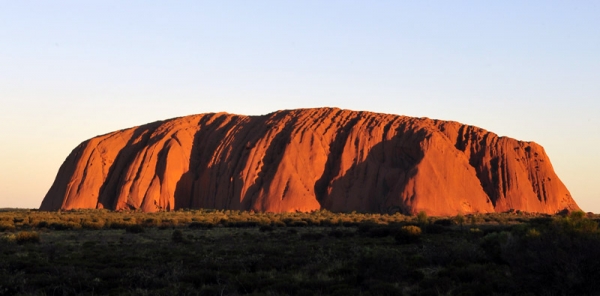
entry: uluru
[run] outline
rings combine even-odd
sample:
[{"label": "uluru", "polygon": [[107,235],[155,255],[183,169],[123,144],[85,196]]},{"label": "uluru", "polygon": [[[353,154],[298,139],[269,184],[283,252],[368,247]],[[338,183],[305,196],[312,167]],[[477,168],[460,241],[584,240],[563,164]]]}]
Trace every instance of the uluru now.
[{"label": "uluru", "polygon": [[260,116],[249,116],[220,113],[199,114],[159,121],[98,136],[83,142],[72,151],[60,168],[54,182],[42,202],[40,210],[96,209],[156,211],[198,208],[206,208],[276,212],[312,211],[323,209],[336,212],[364,212],[413,214],[422,211],[430,215],[447,215],[500,212],[511,210],[553,214],[563,210],[579,210],[568,190],[555,173],[543,147],[535,143],[500,136],[480,128],[456,122],[333,108],[283,110]]}]

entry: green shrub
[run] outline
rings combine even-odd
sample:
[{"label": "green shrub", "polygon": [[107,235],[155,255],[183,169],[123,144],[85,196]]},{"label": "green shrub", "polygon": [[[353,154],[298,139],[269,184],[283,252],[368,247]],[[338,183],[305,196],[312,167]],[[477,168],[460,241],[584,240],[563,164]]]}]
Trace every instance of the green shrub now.
[{"label": "green shrub", "polygon": [[38,222],[36,227],[39,228],[47,228],[49,225],[50,224],[46,221],[42,221]]},{"label": "green shrub", "polygon": [[317,232],[309,232],[305,233],[302,233],[301,235],[301,239],[304,240],[313,241],[317,241],[323,238],[324,238],[325,235],[323,233]]},{"label": "green shrub", "polygon": [[347,227],[354,227],[359,225],[360,223],[361,222],[351,221],[342,221],[341,224],[342,226]]},{"label": "green shrub", "polygon": [[258,226],[259,223],[255,221],[230,221],[226,223],[227,228],[228,227],[243,228],[249,228]]},{"label": "green shrub", "polygon": [[379,227],[380,226],[376,223],[371,221],[362,221],[358,226],[358,232],[362,234],[368,233],[373,228]]},{"label": "green shrub", "polygon": [[356,234],[354,233],[356,232],[352,231],[337,229],[332,229],[328,234],[328,236],[337,238],[348,237],[352,237]]},{"label": "green shrub", "polygon": [[306,225],[313,226],[320,225],[320,220],[315,218],[303,218],[303,222],[304,221],[308,224]]},{"label": "green shrub", "polygon": [[[368,289],[371,295],[403,295],[401,288],[394,284],[382,281],[372,280],[374,281],[369,282],[369,287]],[[346,292],[341,293],[338,295],[349,295],[355,292],[351,289]]]},{"label": "green shrub", "polygon": [[13,233],[9,233],[0,237],[2,241],[6,242],[13,243],[16,241],[16,235]]},{"label": "green shrub", "polygon": [[573,233],[593,233],[597,232],[598,228],[598,222],[595,221],[586,217],[585,213],[582,211],[574,211],[566,217],[557,218],[554,222],[554,225],[566,232]]},{"label": "green shrub", "polygon": [[54,222],[50,224],[50,228],[60,231],[65,230],[77,229],[81,228],[81,225],[78,223],[76,223],[68,221],[61,221],[57,222]]},{"label": "green shrub", "polygon": [[433,223],[434,225],[447,226],[453,226],[451,225],[455,224],[453,220],[444,218],[445,219],[439,219],[434,221]]},{"label": "green shrub", "polygon": [[468,223],[472,225],[476,225],[478,221],[478,217],[473,214],[468,216]]},{"label": "green shrub", "polygon": [[260,225],[259,231],[262,232],[270,232],[274,230],[274,227],[270,225],[262,225],[261,227]]},{"label": "green shrub", "polygon": [[143,223],[146,227],[148,227],[155,226],[160,224],[160,220],[158,219],[150,218],[146,218]]},{"label": "green shrub", "polygon": [[327,226],[331,227],[332,226],[336,226],[338,225],[337,221],[335,221],[331,219],[323,219],[323,221],[322,219],[320,223],[322,227],[323,226]]},{"label": "green shrub", "polygon": [[419,241],[422,232],[420,227],[412,225],[407,225],[409,226],[403,226],[397,234],[396,233],[395,239],[397,243],[402,244],[417,242]]},{"label": "green shrub", "polygon": [[405,226],[401,227],[401,232],[404,233],[414,236],[420,236],[422,232],[420,227],[412,225],[407,225],[409,226]]},{"label": "green shrub", "polygon": [[427,215],[425,211],[420,211],[417,215],[417,221],[419,225],[424,226],[428,224],[428,219]]},{"label": "green shrub", "polygon": [[188,228],[195,229],[209,229],[213,228],[214,224],[211,222],[207,222],[193,221],[195,222],[191,222],[188,226]]},{"label": "green shrub", "polygon": [[539,225],[545,227],[552,224],[553,219],[550,217],[536,217],[529,220],[529,224],[534,225]]},{"label": "green shrub", "polygon": [[286,222],[287,226],[294,227],[304,227],[308,226],[308,223],[305,221],[292,221],[289,223]]},{"label": "green shrub", "polygon": [[526,235],[518,236],[511,240],[501,249],[503,257],[510,267],[516,285],[524,292],[540,295],[600,295],[600,288],[596,282],[600,275],[600,264],[598,260],[600,256],[600,236],[596,233],[584,233],[576,228],[572,229],[568,228],[569,222],[566,229],[540,232],[537,236]]},{"label": "green shrub", "polygon": [[597,231],[598,227],[598,223],[586,217],[585,213],[582,211],[575,211],[570,214],[568,219],[570,223],[570,228],[574,231],[582,233],[593,233]]},{"label": "green shrub", "polygon": [[107,227],[111,229],[125,229],[131,225],[133,225],[134,224],[118,221],[111,221],[106,224]]},{"label": "green shrub", "polygon": [[144,232],[144,228],[141,225],[135,224],[131,225],[128,225],[125,229],[127,233],[133,233],[137,234],[138,233],[142,233]]},{"label": "green shrub", "polygon": [[15,227],[12,221],[1,221],[0,224],[0,231],[10,231],[15,229]]},{"label": "green shrub", "polygon": [[475,227],[473,227],[469,229],[469,232],[470,236],[476,238],[484,236],[484,232],[480,229]]},{"label": "green shrub", "polygon": [[285,222],[277,220],[278,221],[273,221],[272,224],[274,227],[285,227],[287,226]]},{"label": "green shrub", "polygon": [[377,238],[386,237],[392,234],[392,230],[390,227],[386,226],[379,226],[369,229],[369,231],[365,234],[369,237]]},{"label": "green shrub", "polygon": [[526,236],[531,238],[540,237],[541,233],[536,229],[535,228],[531,228],[527,231]]},{"label": "green shrub", "polygon": [[461,214],[460,213],[454,217],[454,221],[457,222],[455,223],[461,226],[461,230],[465,222],[465,217]]},{"label": "green shrub", "polygon": [[90,221],[86,221],[81,224],[82,228],[87,229],[98,230],[103,228],[105,224],[105,222],[103,221],[92,222]]},{"label": "green shrub", "polygon": [[18,233],[17,232],[15,239],[15,240],[18,244],[33,243],[38,243],[40,242],[40,238],[38,233],[34,231],[22,231]]},{"label": "green shrub", "polygon": [[180,243],[184,242],[184,239],[182,231],[178,229],[177,229],[173,231],[171,238],[172,241],[176,243]]},{"label": "green shrub", "polygon": [[425,226],[425,231],[430,234],[438,234],[451,231],[451,229],[447,227],[443,226],[439,224],[429,224]]}]

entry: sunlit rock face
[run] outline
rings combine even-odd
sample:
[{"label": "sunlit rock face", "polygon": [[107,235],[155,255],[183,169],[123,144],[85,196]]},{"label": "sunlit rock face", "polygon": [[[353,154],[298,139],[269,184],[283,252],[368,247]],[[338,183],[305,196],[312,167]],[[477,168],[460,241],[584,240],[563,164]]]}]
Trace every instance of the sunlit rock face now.
[{"label": "sunlit rock face", "polygon": [[41,204],[40,210],[77,209],[81,208],[138,209],[148,212],[189,208],[209,208],[276,212],[309,211],[324,209],[337,212],[351,211],[412,214],[422,211],[435,215],[501,212],[512,209],[530,212],[555,213],[566,208],[572,210],[579,209],[567,189],[554,172],[549,159],[540,145],[499,136],[483,129],[454,122],[331,108],[281,110],[264,116],[245,116],[222,113],[193,115],[148,124],[114,132],[87,140],[74,149],[62,165],[54,182]]}]

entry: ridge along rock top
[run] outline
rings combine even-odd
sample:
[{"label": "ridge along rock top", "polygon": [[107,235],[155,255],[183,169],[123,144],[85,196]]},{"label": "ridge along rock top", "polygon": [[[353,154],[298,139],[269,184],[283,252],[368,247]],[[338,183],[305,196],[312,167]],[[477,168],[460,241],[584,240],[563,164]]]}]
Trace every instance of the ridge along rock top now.
[{"label": "ridge along rock top", "polygon": [[246,116],[218,113],[194,115],[155,122],[95,137],[84,142],[74,149],[61,166],[54,182],[42,202],[40,210],[103,208],[115,210],[137,209],[148,212],[189,208],[207,208],[277,212],[310,211],[322,209],[338,212],[348,211],[413,214],[424,210],[428,215],[450,215],[476,213],[503,212],[512,209],[530,212],[555,213],[564,209],[575,210],[579,209],[565,186],[556,175],[544,150],[539,144],[499,136],[483,129],[454,122],[368,112],[360,112],[330,108],[316,108],[279,111],[261,116]]}]

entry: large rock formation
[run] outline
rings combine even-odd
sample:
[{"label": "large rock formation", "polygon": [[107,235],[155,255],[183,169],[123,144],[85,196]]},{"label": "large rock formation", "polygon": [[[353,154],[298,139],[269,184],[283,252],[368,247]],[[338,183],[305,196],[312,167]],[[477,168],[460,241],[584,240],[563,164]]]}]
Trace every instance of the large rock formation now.
[{"label": "large rock formation", "polygon": [[54,183],[41,204],[40,210],[76,209],[81,208],[138,209],[148,212],[186,208],[212,208],[280,212],[317,210],[414,213],[424,210],[430,215],[448,215],[507,211],[511,209],[533,212],[552,213],[565,209],[578,209],[568,190],[556,175],[543,148],[537,144],[499,136],[483,129],[454,122],[329,108],[278,111],[264,116],[242,116],[223,113],[194,115],[156,122],[99,136],[84,142],[72,151],[61,167]]}]

